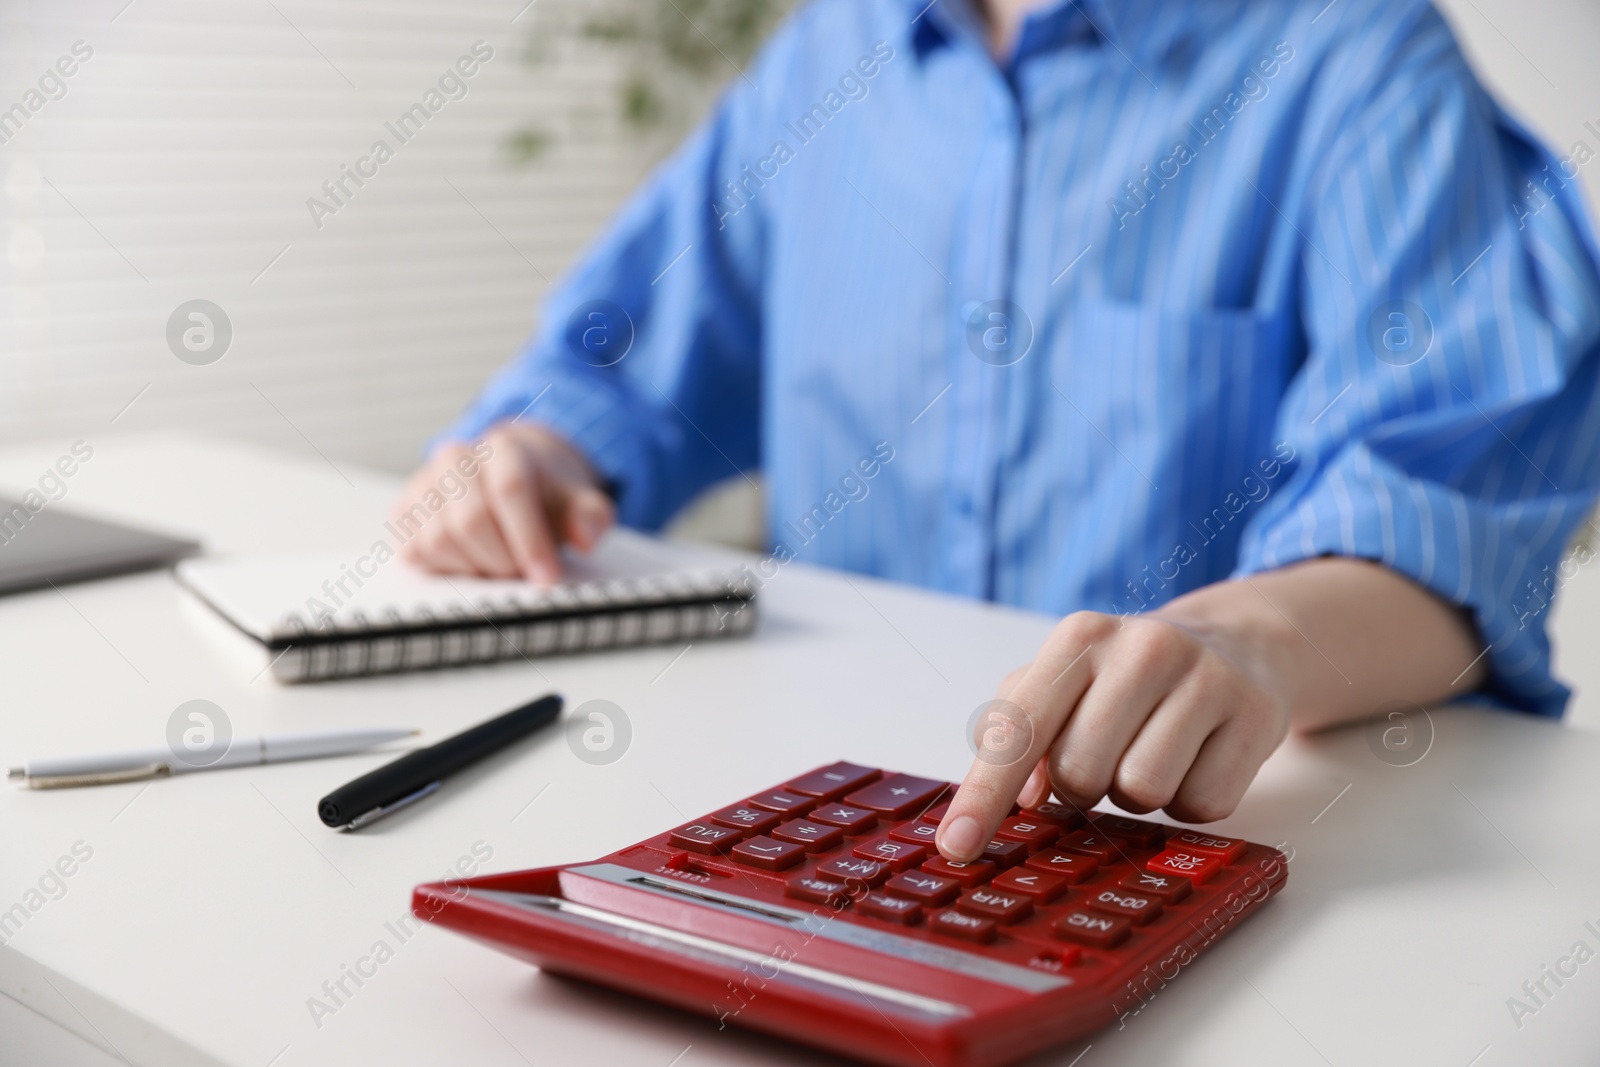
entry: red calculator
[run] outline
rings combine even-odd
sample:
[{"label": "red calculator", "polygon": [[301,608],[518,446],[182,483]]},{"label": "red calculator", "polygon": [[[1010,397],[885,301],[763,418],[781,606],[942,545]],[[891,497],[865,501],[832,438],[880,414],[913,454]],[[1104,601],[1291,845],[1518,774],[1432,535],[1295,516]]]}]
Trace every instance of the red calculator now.
[{"label": "red calculator", "polygon": [[982,1067],[1010,1062],[1095,1031],[1139,1009],[1201,952],[1284,885],[1288,859],[1277,849],[1217,835],[1053,803],[1013,811],[979,860],[961,865],[939,857],[932,840],[955,787],[947,782],[842,762],[817,769],[596,861],[418,886],[413,913],[558,973],[582,978],[863,1061],[909,1067]]}]

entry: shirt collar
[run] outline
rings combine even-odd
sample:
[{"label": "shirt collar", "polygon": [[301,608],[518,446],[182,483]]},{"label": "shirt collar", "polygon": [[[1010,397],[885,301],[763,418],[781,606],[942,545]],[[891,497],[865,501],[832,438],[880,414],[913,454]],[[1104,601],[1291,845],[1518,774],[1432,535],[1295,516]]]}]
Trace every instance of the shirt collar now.
[{"label": "shirt collar", "polygon": [[[1030,14],[1023,25],[1017,55],[1045,50],[1085,33],[1093,40],[1125,49],[1130,45],[1119,35],[1112,0],[1060,0]],[[910,39],[914,52],[920,58],[963,37],[982,44],[986,30],[975,0],[904,0],[911,18]]]}]

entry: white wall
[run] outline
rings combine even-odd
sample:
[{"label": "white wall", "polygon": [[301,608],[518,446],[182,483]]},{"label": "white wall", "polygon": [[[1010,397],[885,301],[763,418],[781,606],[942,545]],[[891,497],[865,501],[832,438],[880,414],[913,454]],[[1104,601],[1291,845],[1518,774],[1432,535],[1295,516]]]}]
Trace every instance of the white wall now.
[{"label": "white wall", "polygon": [[[1485,84],[1562,157],[1568,156],[1575,142],[1580,141],[1600,153],[1600,135],[1585,127],[1586,122],[1600,130],[1600,4],[1594,0],[1434,0],[1449,21]],[[1593,216],[1600,219],[1600,159],[1579,171]]]},{"label": "white wall", "polygon": [[[527,336],[540,294],[645,172],[650,155],[615,130],[612,63],[592,46],[557,46],[554,64],[534,70],[519,59],[535,22],[561,22],[582,0],[545,0],[513,22],[526,0],[378,3],[371,0],[135,0],[0,1],[0,109],[10,106],[79,39],[94,53],[0,154],[0,440],[103,432],[182,424],[399,470],[413,463],[423,442]],[[166,321],[176,305],[198,297],[222,306],[235,330],[230,350],[214,366],[186,366],[166,346]],[[451,101],[405,146],[382,126],[415,102],[479,39],[495,50],[460,100]],[[560,123],[584,109],[585,142],[524,170],[508,165],[503,139],[532,115]],[[381,136],[397,151],[336,215],[317,228],[305,201]]]}]

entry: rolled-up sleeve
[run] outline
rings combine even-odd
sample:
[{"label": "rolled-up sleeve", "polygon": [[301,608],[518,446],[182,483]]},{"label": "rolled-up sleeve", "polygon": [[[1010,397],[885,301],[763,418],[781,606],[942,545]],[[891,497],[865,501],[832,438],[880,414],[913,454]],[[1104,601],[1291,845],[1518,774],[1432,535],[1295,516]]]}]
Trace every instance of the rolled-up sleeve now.
[{"label": "rolled-up sleeve", "polygon": [[[490,381],[459,420],[433,442],[473,440],[499,422],[517,418],[551,427],[574,443],[616,491],[621,521],[642,528],[657,528],[700,489],[759,465],[760,339],[759,293],[765,229],[759,202],[728,219],[724,186],[740,177],[738,165],[753,157],[758,102],[749,86],[737,82],[675,155],[658,169],[543,303],[540,328],[525,350]],[[769,51],[766,66],[781,61],[782,37]]]},{"label": "rolled-up sleeve", "polygon": [[1277,432],[1294,450],[1293,476],[1255,517],[1242,540],[1237,574],[1247,574],[1329,554],[1376,560],[1471,612],[1486,647],[1489,697],[1523,710],[1560,716],[1570,693],[1550,674],[1549,601],[1588,554],[1565,555],[1600,486],[1600,277],[1572,160],[1559,161],[1540,148],[1478,88],[1444,26],[1431,12],[1372,64],[1381,72],[1324,157],[1299,222],[1303,279],[1300,298],[1307,356],[1282,404]]}]

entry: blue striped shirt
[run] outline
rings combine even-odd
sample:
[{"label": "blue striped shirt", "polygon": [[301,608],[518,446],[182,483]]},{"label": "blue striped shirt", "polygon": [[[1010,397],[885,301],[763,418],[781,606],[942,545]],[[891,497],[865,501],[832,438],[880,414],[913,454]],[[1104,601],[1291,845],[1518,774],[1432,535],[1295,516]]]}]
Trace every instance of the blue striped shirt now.
[{"label": "blue striped shirt", "polygon": [[990,58],[970,0],[815,0],[790,19],[676,155],[658,170],[546,300],[541,331],[448,433],[464,440],[519,414],[566,433],[617,486],[623,521],[656,528],[702,488],[742,472],[762,471],[775,553],[1049,612],[1141,612],[1204,584],[1329,554],[1377,560],[1471,611],[1487,645],[1491,696],[1527,710],[1559,715],[1569,694],[1550,674],[1545,605],[1575,564],[1564,549],[1594,503],[1600,471],[1600,276],[1574,178],[1589,156],[1554,157],[1505,114],[1477,83],[1437,11],[1414,0],[1079,0],[1035,13],[1005,63]]}]

